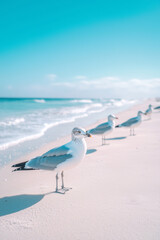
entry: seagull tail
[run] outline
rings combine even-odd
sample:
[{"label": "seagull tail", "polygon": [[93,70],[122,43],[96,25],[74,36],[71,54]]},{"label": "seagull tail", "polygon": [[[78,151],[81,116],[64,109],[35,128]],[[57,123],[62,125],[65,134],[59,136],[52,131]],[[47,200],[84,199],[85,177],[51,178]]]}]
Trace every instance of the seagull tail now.
[{"label": "seagull tail", "polygon": [[17,164],[15,164],[11,166],[17,168],[12,171],[15,171],[28,170],[36,170],[32,168],[25,168],[25,164],[29,161],[24,161],[26,162],[22,162]]}]

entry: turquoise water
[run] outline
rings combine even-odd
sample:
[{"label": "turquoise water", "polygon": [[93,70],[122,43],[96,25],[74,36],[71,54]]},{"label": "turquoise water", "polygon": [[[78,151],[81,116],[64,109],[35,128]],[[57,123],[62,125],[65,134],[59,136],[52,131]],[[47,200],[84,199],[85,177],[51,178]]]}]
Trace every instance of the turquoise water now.
[{"label": "turquoise water", "polygon": [[135,100],[129,101],[122,99],[57,99],[17,98],[0,98],[0,167],[22,156],[23,155],[35,150],[48,143],[61,137],[69,134],[74,126],[86,126],[102,118],[107,117],[108,114],[117,112],[135,103]]}]

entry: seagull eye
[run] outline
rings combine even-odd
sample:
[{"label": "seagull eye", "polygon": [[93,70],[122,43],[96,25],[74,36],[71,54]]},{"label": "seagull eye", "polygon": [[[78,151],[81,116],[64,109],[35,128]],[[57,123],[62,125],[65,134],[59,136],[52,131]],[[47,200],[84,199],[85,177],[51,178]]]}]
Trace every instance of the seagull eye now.
[{"label": "seagull eye", "polygon": [[77,131],[74,131],[75,136],[76,135],[81,134],[81,131],[79,130],[75,130]]}]

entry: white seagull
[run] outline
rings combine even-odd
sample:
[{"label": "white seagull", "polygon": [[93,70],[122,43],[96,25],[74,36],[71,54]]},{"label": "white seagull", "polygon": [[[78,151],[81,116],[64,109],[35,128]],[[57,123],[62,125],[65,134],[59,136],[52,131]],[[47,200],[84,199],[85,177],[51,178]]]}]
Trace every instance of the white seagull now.
[{"label": "white seagull", "polygon": [[153,109],[158,110],[160,109],[160,106],[158,106]]},{"label": "white seagull", "polygon": [[[85,156],[87,149],[86,141],[85,141],[84,137],[91,137],[91,134],[87,133],[85,129],[77,127],[75,127],[72,131],[72,140],[68,143],[57,148],[54,148],[47,152],[42,155],[25,162],[19,163],[12,166],[17,168],[13,171],[28,170],[47,170],[56,171],[56,192],[57,192],[61,193],[61,189],[64,194],[68,189],[64,187],[64,172],[63,172],[65,169],[73,167],[79,163]],[[58,175],[61,171],[62,188],[58,190]]]},{"label": "white seagull", "polygon": [[111,114],[111,115],[108,116],[108,122],[103,123],[94,128],[87,131],[89,133],[93,135],[101,135],[102,137],[102,145],[105,144],[105,135],[106,135],[112,132],[115,127],[115,121],[113,120],[117,119],[118,119],[118,118]]},{"label": "white seagull", "polygon": [[136,117],[130,119],[123,123],[116,126],[116,128],[121,127],[126,127],[130,128],[130,136],[131,136],[135,135],[134,130],[134,128],[139,126],[141,124],[142,118],[142,114],[145,114],[141,111],[138,111],[138,113]]},{"label": "white seagull", "polygon": [[152,106],[151,103],[148,107],[148,108],[145,112],[144,114],[150,117],[148,118],[151,119],[152,111]]}]

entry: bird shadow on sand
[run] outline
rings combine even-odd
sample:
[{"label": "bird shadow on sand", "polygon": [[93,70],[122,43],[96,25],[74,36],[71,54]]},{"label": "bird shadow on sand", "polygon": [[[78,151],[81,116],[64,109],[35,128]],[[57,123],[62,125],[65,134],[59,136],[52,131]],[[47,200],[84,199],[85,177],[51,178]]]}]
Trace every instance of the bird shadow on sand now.
[{"label": "bird shadow on sand", "polygon": [[144,119],[143,121],[147,121],[151,120],[149,117],[148,119]]},{"label": "bird shadow on sand", "polygon": [[48,192],[50,193],[34,195],[30,194],[26,194],[11,196],[0,198],[0,217],[3,216],[18,212],[25,209],[30,207],[34,205],[40,201],[44,198],[44,196],[55,192]]},{"label": "bird shadow on sand", "polygon": [[121,137],[117,137],[113,138],[107,138],[104,140],[122,140],[128,138],[125,136]]},{"label": "bird shadow on sand", "polygon": [[88,155],[89,154],[93,153],[97,151],[96,149],[88,149],[86,154]]}]

